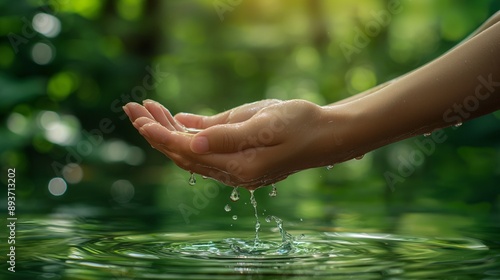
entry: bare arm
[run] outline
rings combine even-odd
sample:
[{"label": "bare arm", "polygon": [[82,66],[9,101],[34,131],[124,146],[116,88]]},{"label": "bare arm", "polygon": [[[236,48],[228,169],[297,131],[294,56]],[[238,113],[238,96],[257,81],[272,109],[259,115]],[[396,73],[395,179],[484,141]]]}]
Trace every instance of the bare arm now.
[{"label": "bare arm", "polygon": [[365,97],[343,104],[323,107],[335,115],[340,111],[349,120],[351,128],[345,128],[345,136],[349,143],[343,149],[346,153],[341,160],[345,160],[387,144],[406,138],[466,121],[494,111],[500,109],[500,22],[491,25],[486,24],[486,29],[441,57],[399,79],[385,87]]},{"label": "bare arm", "polygon": [[[335,102],[330,105],[338,105],[350,102],[366,96],[375,92],[393,83],[397,80],[418,70],[418,68],[408,73],[397,78],[393,79],[362,92]],[[465,39],[453,48],[448,51],[449,52],[453,50],[487,29],[495,24],[500,21],[500,11],[494,14]]]},{"label": "bare arm", "polygon": [[[478,34],[437,59],[401,77],[356,98],[322,107],[304,100],[266,100],[244,105],[213,116],[179,114],[173,117],[168,110],[156,102],[149,101],[142,105],[131,103],[124,108],[134,125],[150,144],[170,158],[181,168],[210,177],[233,186],[242,186],[252,189],[282,180],[290,174],[305,169],[345,161],[385,145],[416,135],[463,122],[500,109],[500,23],[490,20],[481,27]],[[195,134],[188,133],[186,127],[201,129]],[[493,19],[498,19],[498,13]]]}]

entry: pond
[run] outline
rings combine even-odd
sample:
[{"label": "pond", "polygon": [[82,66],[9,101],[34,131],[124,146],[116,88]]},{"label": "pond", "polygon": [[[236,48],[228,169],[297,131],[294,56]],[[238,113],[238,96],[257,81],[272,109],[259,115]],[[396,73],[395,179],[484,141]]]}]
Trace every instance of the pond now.
[{"label": "pond", "polygon": [[2,279],[500,279],[500,227],[488,218],[449,213],[437,213],[420,211],[399,213],[397,219],[393,215],[370,216],[370,212],[357,206],[345,207],[334,218],[334,223],[313,219],[301,219],[289,214],[286,209],[276,214],[283,219],[268,215],[265,208],[257,206],[257,215],[260,226],[257,240],[255,230],[256,220],[254,209],[243,194],[238,204],[244,211],[231,210],[221,204],[219,214],[204,215],[203,219],[192,219],[188,225],[174,212],[151,207],[135,208],[104,208],[81,204],[61,206],[49,213],[35,214],[19,214],[16,226],[16,273],[8,272],[4,261],[0,274]]}]

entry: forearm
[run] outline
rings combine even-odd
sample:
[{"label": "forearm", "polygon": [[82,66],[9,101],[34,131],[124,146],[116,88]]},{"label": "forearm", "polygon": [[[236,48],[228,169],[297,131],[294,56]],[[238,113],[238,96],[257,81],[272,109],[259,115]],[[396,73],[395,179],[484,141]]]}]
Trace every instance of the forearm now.
[{"label": "forearm", "polygon": [[[362,92],[346,98],[335,102],[329,105],[338,105],[347,103],[364,97],[368,95],[378,91],[383,88],[406,76],[411,74],[417,70],[417,69],[394,79],[393,79],[369,89]],[[450,50],[448,52],[452,51],[463,44],[494,25],[498,22],[500,22],[500,11],[493,15],[480,26],[465,39]]]},{"label": "forearm", "polygon": [[344,113],[349,123],[343,130],[342,134],[345,139],[342,150],[347,151],[341,160],[346,160],[352,157],[372,150],[381,146],[413,136],[466,121],[494,111],[500,108],[500,23],[497,23],[438,59],[411,73],[401,78],[387,86],[365,97],[343,104],[338,105],[326,106],[327,110],[336,110]]}]

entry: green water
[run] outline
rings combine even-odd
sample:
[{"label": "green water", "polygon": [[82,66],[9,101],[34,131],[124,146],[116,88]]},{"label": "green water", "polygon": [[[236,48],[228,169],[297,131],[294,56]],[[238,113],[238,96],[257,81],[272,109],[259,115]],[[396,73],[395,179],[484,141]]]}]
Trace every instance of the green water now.
[{"label": "green water", "polygon": [[[17,229],[16,273],[8,273],[6,264],[1,265],[0,279],[312,279],[500,279],[500,227],[487,221],[479,222],[473,217],[465,218],[474,222],[474,227],[464,227],[464,219],[457,219],[457,223],[452,222],[457,216],[426,213],[416,213],[408,214],[427,220],[426,224],[388,232],[383,222],[362,227],[364,217],[354,217],[348,213],[338,218],[338,224],[359,224],[351,227],[334,227],[305,222],[287,222],[273,216],[263,217],[257,246],[253,228],[255,221],[252,205],[248,204],[248,213],[236,221],[231,220],[232,213],[221,210],[221,216],[190,225],[183,224],[170,219],[172,213],[155,212],[153,208],[143,212],[130,209],[98,209],[80,205],[61,208],[49,214],[20,214]],[[435,236],[421,232],[440,232],[447,233]],[[443,219],[450,221],[439,228]],[[290,237],[287,244],[284,237]]]}]

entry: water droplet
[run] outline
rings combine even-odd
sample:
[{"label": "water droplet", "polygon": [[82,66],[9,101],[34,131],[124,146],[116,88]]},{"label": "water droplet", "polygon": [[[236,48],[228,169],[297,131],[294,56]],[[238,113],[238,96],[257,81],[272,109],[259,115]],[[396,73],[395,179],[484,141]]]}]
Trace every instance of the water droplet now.
[{"label": "water droplet", "polygon": [[303,222],[303,220],[304,219],[300,218],[300,221]]},{"label": "water droplet", "polygon": [[269,194],[270,197],[276,197],[277,195],[277,190],[275,184],[272,184],[272,190]]},{"label": "water droplet", "polygon": [[237,220],[238,216],[237,218],[237,215],[233,215],[232,218],[233,220]]},{"label": "water droplet", "polygon": [[234,187],[231,193],[230,198],[233,202],[234,202],[238,201],[240,197],[239,196],[239,192],[238,187]]},{"label": "water droplet", "polygon": [[266,217],[265,220],[265,221],[269,223],[270,222],[272,221],[272,215],[271,217],[270,215]]},{"label": "water droplet", "polygon": [[194,186],[196,184],[196,180],[195,175],[194,173],[191,173],[188,183],[190,184],[188,185]]},{"label": "water droplet", "polygon": [[208,179],[209,177],[208,176],[204,176],[203,174],[202,179]]},{"label": "water droplet", "polygon": [[331,170],[334,166],[333,163],[332,165],[328,165],[326,168],[327,170]]},{"label": "water droplet", "polygon": [[431,132],[427,132],[429,133],[424,133],[423,136],[426,137],[431,136]]},{"label": "water droplet", "polygon": [[354,158],[357,160],[361,160],[364,156],[364,154],[356,157]]},{"label": "water droplet", "polygon": [[462,124],[462,122],[458,122],[460,123],[457,123],[453,126],[457,128],[461,126]]},{"label": "water droplet", "polygon": [[228,204],[226,204],[224,208],[225,211],[227,212],[231,211],[231,206]]}]

